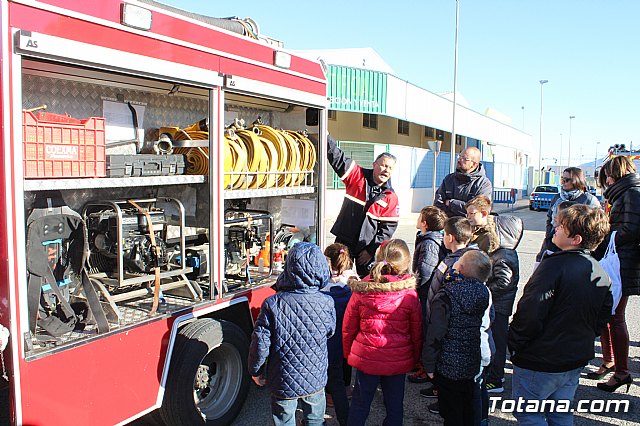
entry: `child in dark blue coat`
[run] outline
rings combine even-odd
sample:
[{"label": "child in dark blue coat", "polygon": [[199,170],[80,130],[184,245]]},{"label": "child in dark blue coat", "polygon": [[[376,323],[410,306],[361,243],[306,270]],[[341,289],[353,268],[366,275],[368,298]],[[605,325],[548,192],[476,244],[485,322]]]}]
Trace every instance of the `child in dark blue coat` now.
[{"label": "child in dark blue coat", "polygon": [[343,356],[342,337],[342,326],[345,311],[352,293],[350,287],[346,286],[349,278],[358,279],[357,273],[353,268],[353,263],[348,249],[344,244],[334,243],[327,247],[324,253],[328,260],[331,272],[331,277],[328,285],[323,288],[322,292],[329,294],[334,300],[336,312],[336,333],[328,341],[328,351],[329,361],[327,391],[330,395],[334,406],[338,423],[342,426],[346,425],[349,408],[349,402],[347,397],[346,388],[349,382],[345,381],[345,370],[350,376],[351,370]]},{"label": "child in dark blue coat", "polygon": [[303,417],[307,426],[324,424],[325,402],[324,388],[327,382],[328,358],[327,339],[333,335],[336,329],[336,317],[333,299],[319,290],[329,282],[329,268],[325,257],[318,246],[310,243],[300,242],[293,246],[286,259],[283,272],[278,276],[275,286],[277,293],[264,301],[255,324],[249,353],[248,368],[256,383],[262,385],[261,376],[266,374],[266,382],[271,392],[271,405],[274,424],[296,426],[295,413],[299,401],[302,405]]},{"label": "child in dark blue coat", "polygon": [[455,263],[431,304],[431,313],[424,346],[424,366],[430,378],[434,378],[438,388],[439,413],[443,416],[445,425],[471,425],[480,419],[475,414],[477,402],[474,401],[478,386],[476,380],[480,369],[482,356],[481,345],[481,327],[485,313],[490,303],[490,293],[485,283],[491,272],[491,262],[488,255],[479,250],[468,250]]},{"label": "child in dark blue coat", "polygon": [[[418,230],[415,241],[412,268],[417,281],[417,287],[423,314],[423,330],[426,330],[428,317],[425,317],[427,297],[431,280],[435,273],[437,267],[449,252],[444,245],[443,238],[443,229],[448,216],[438,207],[430,206],[422,208],[416,226]],[[421,362],[416,366],[416,372],[408,376],[409,381],[415,383],[424,383],[429,381]]]}]

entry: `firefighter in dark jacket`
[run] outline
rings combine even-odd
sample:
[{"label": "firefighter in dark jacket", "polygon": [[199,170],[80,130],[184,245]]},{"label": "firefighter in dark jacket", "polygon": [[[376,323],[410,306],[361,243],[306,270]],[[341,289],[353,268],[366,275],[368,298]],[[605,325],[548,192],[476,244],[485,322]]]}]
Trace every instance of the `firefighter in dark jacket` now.
[{"label": "firefighter in dark jacket", "polygon": [[330,232],[336,236],[336,242],[346,245],[354,257],[358,274],[362,277],[368,274],[377,249],[383,241],[391,239],[398,225],[399,215],[399,206],[397,196],[393,189],[389,180],[396,163],[395,157],[388,153],[381,153],[373,163],[373,169],[364,169],[350,158],[337,146],[336,141],[328,135],[328,160],[330,165],[346,186],[346,192],[342,206],[337,219]]},{"label": "firefighter in dark jacket", "polygon": [[465,203],[470,200],[479,195],[484,195],[491,199],[493,190],[492,183],[486,176],[482,163],[480,162],[481,154],[479,149],[474,147],[468,147],[459,154],[457,162],[456,171],[446,176],[436,192],[435,196],[434,205],[444,211],[450,217],[457,216],[466,217]]}]

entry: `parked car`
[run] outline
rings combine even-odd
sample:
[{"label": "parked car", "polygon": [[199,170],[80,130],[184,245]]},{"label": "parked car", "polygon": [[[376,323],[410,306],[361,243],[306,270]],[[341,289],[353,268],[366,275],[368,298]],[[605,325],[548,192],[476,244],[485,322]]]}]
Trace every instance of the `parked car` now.
[{"label": "parked car", "polygon": [[560,187],[555,185],[538,185],[535,189],[531,194],[529,198],[529,209],[538,211],[541,210],[548,210],[551,205],[551,201],[560,191]]}]

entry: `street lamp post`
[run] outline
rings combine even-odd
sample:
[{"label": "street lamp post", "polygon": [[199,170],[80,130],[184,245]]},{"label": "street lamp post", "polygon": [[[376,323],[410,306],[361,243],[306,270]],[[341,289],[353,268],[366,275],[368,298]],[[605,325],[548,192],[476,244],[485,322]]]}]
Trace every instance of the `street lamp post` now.
[{"label": "street lamp post", "polygon": [[597,156],[598,148],[598,147],[600,143],[599,140],[597,143],[596,141],[596,146],[594,162],[594,177],[595,177],[597,166],[597,160],[598,154]]},{"label": "street lamp post", "polygon": [[525,107],[523,106],[521,107],[522,111],[522,130],[524,133],[525,129]]},{"label": "street lamp post", "polygon": [[538,184],[542,182],[541,159],[542,159],[542,134],[543,112],[543,85],[549,82],[546,80],[540,80],[540,86],[541,90],[540,99],[540,121],[539,119],[540,124],[539,147],[539,152],[538,171],[539,175]]},{"label": "street lamp post", "polygon": [[437,140],[427,142],[430,150],[431,150],[434,158],[433,163],[432,189],[433,193],[433,203],[435,203],[435,197],[437,185],[436,186],[437,172],[437,158],[439,154],[441,149],[442,141]]},{"label": "street lamp post", "polygon": [[572,124],[572,119],[576,118],[574,117],[576,116],[569,116],[570,126],[569,136],[568,147],[568,167],[572,166],[571,165],[571,144]]},{"label": "street lamp post", "polygon": [[454,71],[453,94],[453,104],[452,125],[452,129],[450,147],[450,173],[454,173],[456,169],[455,147],[456,143],[455,121],[456,113],[456,103],[457,81],[458,50],[458,38],[459,16],[459,2],[460,1],[456,0],[456,11],[455,34],[454,61]]},{"label": "street lamp post", "polygon": [[563,139],[563,135],[564,134],[560,133],[560,153],[558,161],[560,169],[562,168],[562,151]]}]

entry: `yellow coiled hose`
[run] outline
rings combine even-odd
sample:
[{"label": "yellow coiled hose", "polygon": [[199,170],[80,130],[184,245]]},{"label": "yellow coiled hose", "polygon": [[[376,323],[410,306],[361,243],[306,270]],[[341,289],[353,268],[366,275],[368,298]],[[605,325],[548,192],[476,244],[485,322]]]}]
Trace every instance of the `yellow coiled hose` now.
[{"label": "yellow coiled hose", "polygon": [[[209,168],[209,152],[207,147],[197,147],[195,148],[175,148],[174,151],[177,154],[182,154],[186,156],[187,168],[187,174],[194,175],[207,175]],[[183,140],[208,140],[208,132],[202,131],[179,129],[174,136],[174,140],[180,141]]]},{"label": "yellow coiled hose", "polygon": [[[249,189],[296,186],[302,184],[312,184],[305,179],[309,172],[313,170],[317,159],[314,145],[301,131],[281,130],[259,123],[248,129],[235,127],[226,130],[224,140],[224,167],[225,173],[223,183],[225,189]],[[197,175],[207,175],[209,168],[209,150],[205,147],[190,147],[188,148],[175,148],[174,153],[186,155],[187,167],[186,174]],[[172,138],[177,141],[188,140],[208,140],[210,134],[202,128],[201,121],[186,128],[176,130]]]}]

